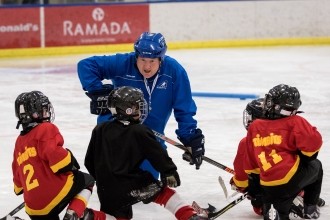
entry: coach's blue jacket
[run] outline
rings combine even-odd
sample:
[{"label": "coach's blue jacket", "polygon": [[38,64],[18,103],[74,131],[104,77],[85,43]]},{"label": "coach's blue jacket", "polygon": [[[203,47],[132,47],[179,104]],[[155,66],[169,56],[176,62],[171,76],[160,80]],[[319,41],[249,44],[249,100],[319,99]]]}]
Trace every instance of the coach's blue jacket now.
[{"label": "coach's blue jacket", "polygon": [[[125,86],[130,86],[138,88],[143,91],[145,99],[148,103],[149,107],[149,111],[148,116],[144,122],[148,127],[158,132],[163,134],[166,125],[173,110],[175,118],[178,123],[178,128],[176,131],[177,136],[183,139],[189,139],[190,135],[194,134],[197,126],[197,122],[193,117],[196,113],[197,108],[192,97],[190,83],[185,69],[173,58],[166,56],[161,63],[157,79],[156,75],[148,80],[148,84],[151,95],[147,91],[143,76],[140,74],[136,64],[136,57],[134,52],[129,53],[106,56],[95,56],[84,59],[78,62],[78,75],[84,90],[88,92],[102,88],[103,80],[112,80],[114,87]],[[98,123],[105,121],[110,119],[111,115],[98,116]],[[157,80],[155,85],[153,86],[155,79]],[[166,147],[162,141],[164,148]]]}]

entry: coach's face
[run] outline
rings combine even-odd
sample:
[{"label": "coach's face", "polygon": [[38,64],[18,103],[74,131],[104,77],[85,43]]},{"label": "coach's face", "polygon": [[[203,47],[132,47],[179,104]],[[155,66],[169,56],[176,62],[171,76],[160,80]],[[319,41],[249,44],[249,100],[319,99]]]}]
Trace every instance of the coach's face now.
[{"label": "coach's face", "polygon": [[140,55],[137,59],[137,66],[139,70],[139,71],[143,76],[145,78],[150,78],[156,74],[160,66],[160,64],[161,62],[159,58],[148,58],[140,57]]}]

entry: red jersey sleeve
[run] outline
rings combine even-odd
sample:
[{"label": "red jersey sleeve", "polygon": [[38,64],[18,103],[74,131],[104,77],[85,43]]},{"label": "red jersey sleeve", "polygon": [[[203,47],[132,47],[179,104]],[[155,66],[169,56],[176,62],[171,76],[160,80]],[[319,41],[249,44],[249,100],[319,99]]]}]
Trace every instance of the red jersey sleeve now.
[{"label": "red jersey sleeve", "polygon": [[64,140],[58,129],[54,124],[50,123],[43,123],[38,126],[42,126],[40,130],[44,132],[42,132],[38,134],[39,144],[38,149],[40,153],[40,157],[45,160],[49,162],[49,166],[54,173],[70,164],[71,162],[71,155],[68,150],[67,150],[63,147],[64,143]]},{"label": "red jersey sleeve", "polygon": [[319,151],[322,145],[322,137],[321,135],[316,128],[316,127],[312,126],[308,121],[298,115],[295,116],[291,116],[295,118],[295,120],[294,133],[297,147],[303,154],[310,157],[314,154]]},{"label": "red jersey sleeve", "polygon": [[243,163],[245,159],[246,143],[246,137],[244,137],[240,142],[238,146],[237,153],[236,155],[233,163],[235,174],[233,178],[233,180],[236,186],[240,187],[245,188],[248,186],[248,177],[244,170]]},{"label": "red jersey sleeve", "polygon": [[20,177],[20,173],[18,171],[18,165],[14,160],[12,164],[13,175],[14,191],[16,195],[18,195],[22,193],[23,192],[23,188]]}]

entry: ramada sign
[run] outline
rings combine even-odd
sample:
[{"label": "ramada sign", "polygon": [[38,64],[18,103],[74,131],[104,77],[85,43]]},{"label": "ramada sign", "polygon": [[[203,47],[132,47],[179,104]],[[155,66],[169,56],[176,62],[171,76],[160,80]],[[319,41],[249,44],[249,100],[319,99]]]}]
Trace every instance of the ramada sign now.
[{"label": "ramada sign", "polygon": [[103,9],[101,8],[95,8],[92,13],[92,17],[93,19],[92,23],[81,23],[79,22],[75,23],[74,21],[70,20],[64,20],[63,23],[63,35],[66,36],[99,36],[106,35],[104,36],[110,35],[127,34],[131,34],[130,26],[126,20],[122,23],[121,23],[114,21],[106,22],[104,21],[105,13]]},{"label": "ramada sign", "polygon": [[[40,7],[16,8],[5,8],[0,15],[0,49],[13,48],[20,48],[41,47],[42,41],[46,47],[57,46],[65,46],[119,43],[132,43],[143,31],[149,31],[149,4],[109,5],[105,5],[99,4],[96,6],[89,5],[44,7],[44,21],[40,20]],[[44,24],[43,28],[38,26]]]},{"label": "ramada sign", "polygon": [[[46,28],[46,45],[49,46],[75,45],[94,44],[121,43],[128,43],[132,42],[144,31],[149,30],[149,9],[148,5],[107,5],[98,7],[92,6],[82,6],[78,9],[66,8],[60,10],[57,8],[47,8],[46,12],[47,16],[46,25],[53,28],[51,30]],[[51,35],[47,34],[51,31]],[[56,19],[51,18],[56,17]]]}]

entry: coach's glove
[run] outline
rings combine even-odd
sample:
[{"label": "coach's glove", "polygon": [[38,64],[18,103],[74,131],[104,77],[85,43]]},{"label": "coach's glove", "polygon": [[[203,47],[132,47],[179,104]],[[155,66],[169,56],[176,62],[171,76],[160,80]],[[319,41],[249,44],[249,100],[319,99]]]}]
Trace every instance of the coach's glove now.
[{"label": "coach's glove", "polygon": [[100,115],[109,114],[110,112],[107,105],[108,97],[110,93],[113,89],[114,88],[112,84],[104,84],[102,88],[100,89],[87,92],[86,93],[87,96],[91,99],[90,104],[90,110],[91,114]]},{"label": "coach's glove", "polygon": [[196,169],[199,169],[201,164],[202,164],[202,156],[204,155],[205,151],[204,147],[205,139],[205,138],[200,129],[196,129],[195,134],[186,139],[179,138],[180,141],[184,144],[188,151],[187,151],[182,155],[184,160],[188,161],[191,165],[195,164]]},{"label": "coach's glove", "polygon": [[247,192],[247,188],[245,187],[240,187],[236,185],[234,181],[234,177],[233,176],[230,180],[231,189],[236,191],[240,193],[244,193]]},{"label": "coach's glove", "polygon": [[175,187],[180,186],[181,183],[179,175],[176,170],[172,171],[163,173],[161,173],[161,180],[164,185],[167,186],[175,188]]}]

